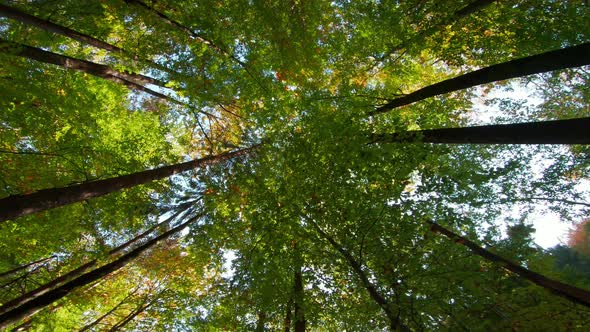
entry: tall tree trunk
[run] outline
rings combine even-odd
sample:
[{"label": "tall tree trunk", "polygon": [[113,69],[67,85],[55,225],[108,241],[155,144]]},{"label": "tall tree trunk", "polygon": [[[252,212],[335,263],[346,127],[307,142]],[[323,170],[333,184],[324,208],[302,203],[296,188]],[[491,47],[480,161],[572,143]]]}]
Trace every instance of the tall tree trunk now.
[{"label": "tall tree trunk", "polygon": [[56,256],[53,255],[48,257],[37,260],[33,262],[28,263],[12,269],[5,272],[0,273],[0,278],[10,275],[38,264],[43,263],[56,257]]},{"label": "tall tree trunk", "polygon": [[257,332],[263,332],[265,331],[266,315],[263,311],[259,311],[257,314],[257,324],[255,330]]},{"label": "tall tree trunk", "polygon": [[90,323],[81,328],[78,332],[84,332],[89,330],[98,324],[107,317],[117,310],[132,296],[138,291],[138,288],[137,288],[131,292],[122,300],[112,308],[108,311],[94,320]]},{"label": "tall tree trunk", "polygon": [[229,52],[223,47],[215,43],[211,40],[197,33],[192,29],[174,20],[142,0],[125,0],[126,3],[133,4],[143,8],[149,12],[153,13],[165,22],[188,34],[193,39],[208,46],[220,54],[228,58],[241,66],[246,72],[261,88],[266,89],[252,72],[249,66],[238,58]]},{"label": "tall tree trunk", "polygon": [[468,127],[410,131],[388,134],[371,134],[370,143],[410,143],[414,142],[435,143],[470,144],[590,144],[590,118],[584,118],[514,124],[500,125],[492,125]]},{"label": "tall tree trunk", "polygon": [[249,154],[259,146],[257,145],[248,148],[239,150],[177,164],[139,172],[108,179],[95,181],[61,188],[44,189],[29,194],[15,195],[0,199],[0,221],[11,219],[62,206],[100,196],[127,188],[132,187],[168,177],[185,171],[201,167],[218,164],[227,160]]},{"label": "tall tree trunk", "polygon": [[459,10],[455,12],[452,18],[455,20],[463,18],[476,12],[492,4],[499,0],[475,0]]},{"label": "tall tree trunk", "polygon": [[243,66],[245,64],[232,55],[227,51],[215,43],[211,40],[197,33],[192,29],[171,18],[162,12],[158,10],[152,6],[141,0],[125,0],[125,2],[129,4],[133,4],[143,8],[147,11],[152,13],[159,17],[160,19],[168,24],[173,26],[189,35],[193,39],[210,47],[219,53],[235,61]]},{"label": "tall tree trunk", "polygon": [[435,233],[439,233],[444,235],[455,242],[467,247],[476,254],[490,261],[498,264],[505,269],[514,273],[560,296],[568,299],[574,302],[585,306],[590,307],[590,291],[559,282],[532,271],[504,258],[492,253],[473,242],[431,221],[426,221],[430,226],[430,230]]},{"label": "tall tree trunk", "polygon": [[50,291],[7,312],[0,315],[0,329],[5,328],[24,318],[30,317],[43,308],[63,298],[76,289],[90,284],[120,269],[149,249],[153,247],[158,243],[179,232],[201,217],[195,216],[186,221],[129,252],[115,260],[96,269],[80,276]]},{"label": "tall tree trunk", "polygon": [[374,115],[386,112],[395,108],[410,104],[427,98],[465,89],[487,83],[557,70],[582,66],[590,64],[590,43],[585,43],[580,45],[552,51],[532,56],[522,58],[490,66],[453,78],[425,87],[402,97],[397,98],[382,106],[368,113],[368,115]]},{"label": "tall tree trunk", "polygon": [[294,280],[293,293],[294,315],[294,328],[295,332],[305,332],[306,328],[305,309],[304,299],[305,299],[303,280],[302,270],[303,262],[303,258],[298,248],[297,242],[293,240],[293,258]]},{"label": "tall tree trunk", "polygon": [[155,296],[157,297],[148,301],[144,301],[134,310],[120,321],[118,322],[113,326],[109,329],[109,332],[113,332],[118,331],[122,328],[124,327],[136,317],[143,312],[152,305],[158,300],[158,295]]},{"label": "tall tree trunk", "polygon": [[371,297],[382,309],[390,323],[390,328],[392,331],[396,331],[400,330],[406,332],[410,332],[411,330],[401,322],[398,316],[393,313],[390,303],[381,295],[377,289],[371,282],[367,276],[360,263],[343,247],[330,236],[326,233],[312,220],[311,223],[321,237],[327,240],[331,244],[333,248],[340,252],[347,261]]},{"label": "tall tree trunk", "polygon": [[[159,92],[148,88],[141,84],[149,83],[165,87],[166,83],[146,76],[135,74],[130,74],[116,71],[107,66],[58,54],[21,44],[0,39],[0,52],[19,56],[31,59],[45,63],[57,65],[65,68],[83,72],[95,76],[123,85],[132,90],[141,91],[149,94],[155,97],[166,100],[178,105],[187,107],[193,109],[190,105]],[[212,114],[204,111],[197,111],[205,115],[216,117]]]},{"label": "tall tree trunk", "polygon": [[288,302],[286,307],[286,311],[284,321],[284,332],[290,332],[291,326],[292,316],[291,318],[292,313],[292,309],[293,302],[292,297]]},{"label": "tall tree trunk", "polygon": [[[64,283],[70,280],[80,276],[98,264],[98,260],[94,259],[82,265],[75,269],[60,276],[41,286],[3,304],[0,308],[0,315],[13,309],[46,293]],[[180,210],[169,218],[165,220],[130,240],[109,251],[107,258],[114,258],[120,254],[133,244],[147,237],[147,235],[157,228],[169,222],[184,211]]]},{"label": "tall tree trunk", "polygon": [[70,38],[89,45],[115,53],[120,53],[134,60],[143,62],[152,67],[174,75],[179,75],[176,72],[162,65],[147,59],[142,59],[136,55],[134,55],[116,46],[100,40],[89,35],[81,33],[71,29],[23,12],[18,9],[1,4],[0,5],[0,16],[8,17],[38,28]]},{"label": "tall tree trunk", "polygon": [[4,53],[15,55],[46,63],[57,65],[66,68],[86,73],[119,83],[123,80],[138,84],[152,84],[163,87],[166,87],[167,82],[155,79],[144,75],[124,72],[115,70],[105,65],[95,63],[85,60],[78,59],[46,51],[41,49],[18,43],[0,39],[0,51]]},{"label": "tall tree trunk", "polygon": [[431,27],[421,31],[416,35],[403,41],[389,50],[386,55],[383,56],[379,59],[384,59],[396,52],[404,49],[411,45],[421,41],[422,39],[435,33],[442,27],[451,24],[476,12],[483,9],[497,1],[498,0],[474,0],[474,1],[461,8],[448,17]]}]

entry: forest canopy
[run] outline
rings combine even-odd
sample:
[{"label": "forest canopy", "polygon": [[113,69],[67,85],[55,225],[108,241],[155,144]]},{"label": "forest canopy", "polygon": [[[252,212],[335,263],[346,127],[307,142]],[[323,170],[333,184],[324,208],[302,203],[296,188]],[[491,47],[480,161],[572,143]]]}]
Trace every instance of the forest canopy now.
[{"label": "forest canopy", "polygon": [[[13,331],[511,331],[583,331],[590,323],[590,5],[584,0],[323,1],[295,0],[7,0],[0,4],[0,327]],[[535,220],[550,214],[573,226],[567,242],[545,249],[533,241]]]}]

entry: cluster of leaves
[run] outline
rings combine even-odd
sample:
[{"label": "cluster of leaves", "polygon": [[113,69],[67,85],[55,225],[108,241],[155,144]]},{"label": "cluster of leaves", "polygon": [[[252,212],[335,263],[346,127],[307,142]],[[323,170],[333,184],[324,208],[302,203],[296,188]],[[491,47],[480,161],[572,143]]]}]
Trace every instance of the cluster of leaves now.
[{"label": "cluster of leaves", "polygon": [[[589,41],[588,6],[579,1],[530,0],[515,1],[302,1],[190,0],[12,1],[8,6],[115,46],[120,51],[108,51],[8,17],[0,17],[0,39],[107,66],[113,80],[24,57],[0,40],[0,91],[0,197],[114,177],[264,142],[251,155],[126,190],[0,224],[0,272],[48,257],[1,279],[0,303],[5,303],[92,260],[111,262],[108,251],[178,211],[186,211],[162,229],[201,210],[207,213],[189,231],[159,243],[130,264],[91,285],[79,289],[22,323],[21,327],[40,330],[106,329],[165,330],[285,330],[304,321],[310,330],[386,330],[394,316],[411,330],[575,330],[588,324],[588,310],[525,281],[430,230],[424,220],[434,220],[509,259],[555,279],[588,289],[587,236],[570,247],[557,247],[546,253],[532,243],[530,220],[548,208],[573,221],[588,216],[588,192],[580,184],[587,183],[590,171],[587,145],[563,148],[537,147],[369,143],[369,134],[467,125],[476,111],[475,94],[510,90],[505,82],[430,98],[376,117],[366,117],[368,111],[408,92],[475,68]],[[512,121],[588,116],[588,71],[583,67],[521,79],[519,84],[535,90],[536,106],[501,97],[484,101]],[[119,84],[124,75],[143,75],[157,84]],[[500,230],[511,209],[517,211],[504,236]]]}]

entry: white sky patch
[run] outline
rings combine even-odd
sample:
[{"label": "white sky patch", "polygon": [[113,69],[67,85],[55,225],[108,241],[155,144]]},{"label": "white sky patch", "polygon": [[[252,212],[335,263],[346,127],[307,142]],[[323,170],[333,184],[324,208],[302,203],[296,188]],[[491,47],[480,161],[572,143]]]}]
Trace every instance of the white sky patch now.
[{"label": "white sky patch", "polygon": [[235,268],[233,268],[233,261],[237,258],[236,251],[234,250],[223,250],[223,258],[222,273],[221,275],[224,279],[228,279],[232,278],[235,273]]},{"label": "white sky patch", "polygon": [[[526,106],[537,106],[543,101],[534,95],[532,90],[525,86],[517,82],[512,82],[508,88],[496,87],[491,90],[488,94],[484,96],[484,87],[477,87],[476,94],[480,96],[473,99],[473,112],[468,115],[467,119],[475,125],[484,125],[497,123],[496,119],[505,114],[496,105],[492,106],[485,105],[485,99],[500,98],[519,100],[526,100]],[[533,235],[534,242],[544,248],[549,248],[567,242],[567,233],[571,226],[569,222],[564,222],[557,214],[548,212],[531,215],[527,220],[531,220],[536,231]],[[540,170],[544,160],[540,160],[531,165],[534,168]]]}]

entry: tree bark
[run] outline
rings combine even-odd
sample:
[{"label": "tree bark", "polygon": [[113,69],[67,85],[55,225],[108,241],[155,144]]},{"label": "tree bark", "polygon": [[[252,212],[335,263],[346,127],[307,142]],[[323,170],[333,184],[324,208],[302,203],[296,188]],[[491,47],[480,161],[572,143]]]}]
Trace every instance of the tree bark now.
[{"label": "tree bark", "polygon": [[312,220],[311,223],[318,233],[332,245],[332,247],[342,254],[352,268],[371,297],[381,308],[390,322],[390,327],[391,331],[398,331],[411,332],[411,330],[401,322],[398,316],[394,314],[388,301],[381,295],[377,289],[371,282],[367,276],[360,263],[343,247],[330,236],[326,233]]},{"label": "tree bark", "polygon": [[305,310],[304,299],[304,289],[302,272],[303,258],[297,246],[297,242],[293,241],[293,249],[294,255],[293,259],[294,277],[293,299],[294,309],[294,328],[295,332],[305,332],[306,328]]},{"label": "tree bark", "polygon": [[[41,286],[3,304],[0,308],[0,315],[13,309],[46,293],[64,283],[83,274],[98,264],[98,260],[94,259],[69,272],[62,275]],[[165,220],[130,240],[110,250],[107,257],[112,258],[116,257],[133,244],[143,239],[154,230],[162,225],[171,221],[183,211],[181,210],[166,220]]]},{"label": "tree bark", "polygon": [[284,321],[284,332],[290,332],[291,326],[291,319],[292,321],[291,315],[292,311],[291,308],[293,304],[292,299],[292,297],[288,302],[286,307],[286,311]]},{"label": "tree bark", "polygon": [[128,315],[123,319],[110,328],[109,331],[112,332],[118,331],[125,326],[141,313],[143,312],[157,301],[157,297],[148,302],[144,302],[139,305],[139,307],[134,310]]},{"label": "tree bark", "polygon": [[0,16],[8,17],[38,28],[70,38],[89,45],[115,53],[120,53],[134,60],[143,62],[152,67],[174,75],[178,74],[169,68],[147,59],[142,59],[136,55],[134,55],[116,46],[100,40],[89,35],[81,33],[71,29],[37,17],[30,15],[15,8],[0,4]]},{"label": "tree bark", "polygon": [[113,81],[122,84],[121,80],[131,82],[138,85],[147,84],[153,84],[162,87],[166,87],[167,82],[155,79],[144,75],[124,72],[115,70],[105,65],[94,63],[92,62],[50,52],[41,49],[18,43],[0,39],[0,51],[9,54],[19,56],[46,63],[60,66],[64,68],[75,70]]},{"label": "tree bark", "polygon": [[556,50],[532,56],[522,58],[490,66],[453,78],[425,87],[402,97],[397,98],[367,114],[371,116],[386,112],[395,108],[410,104],[427,98],[465,89],[487,83],[535,74],[564,69],[582,66],[590,64],[590,43],[586,43],[575,46]]},{"label": "tree bark", "polygon": [[498,0],[475,0],[464,7],[458,10],[448,17],[431,27],[421,31],[416,35],[403,41],[399,44],[391,48],[386,55],[379,58],[382,60],[396,52],[404,49],[424,38],[433,34],[443,26],[451,24],[488,6],[497,1]]},{"label": "tree bark", "polygon": [[141,7],[157,16],[163,21],[186,33],[193,39],[210,47],[219,53],[230,58],[235,61],[237,61],[240,65],[244,65],[241,61],[230,54],[225,50],[214,43],[210,40],[198,34],[193,30],[167,16],[167,15],[159,11],[145,2],[141,0],[123,0],[129,4],[134,4]]},{"label": "tree bark", "polygon": [[258,145],[252,147],[244,149],[212,156],[172,165],[130,174],[108,179],[79,184],[67,187],[47,189],[40,190],[29,194],[15,195],[0,199],[0,221],[4,221],[69,204],[108,194],[113,192],[143,184],[168,177],[175,174],[200,167],[218,164],[227,160],[250,154]]},{"label": "tree bark", "polygon": [[44,307],[53,303],[63,298],[76,289],[90,284],[120,269],[149,249],[153,247],[158,243],[177,233],[201,217],[196,216],[160,235],[113,261],[98,268],[82,275],[50,291],[7,312],[0,315],[0,329],[5,328],[24,318],[29,317]]},{"label": "tree bark", "polygon": [[370,143],[416,143],[420,142],[427,143],[468,144],[590,144],[590,117],[574,119],[499,125],[492,125],[468,127],[410,131],[388,134],[370,134]]},{"label": "tree bark", "polygon": [[559,282],[525,268],[511,261],[492,253],[473,242],[431,221],[426,221],[430,226],[430,230],[435,233],[439,233],[444,235],[455,242],[461,244],[469,249],[476,254],[490,261],[498,264],[507,270],[512,272],[529,281],[544,288],[557,295],[568,299],[574,302],[585,306],[590,307],[590,291]]},{"label": "tree bark", "polygon": [[122,300],[112,308],[104,314],[97,318],[95,320],[81,328],[78,332],[84,332],[89,330],[98,324],[103,320],[114,312],[120,307],[133,295],[137,292],[138,288],[135,289],[135,290],[130,293]]},{"label": "tree bark", "polygon": [[0,278],[10,275],[22,270],[26,269],[31,266],[46,262],[47,261],[52,259],[56,257],[54,256],[48,256],[50,257],[43,258],[33,262],[26,264],[20,266],[12,269],[5,272],[0,273]]},{"label": "tree bark", "polygon": [[257,324],[255,330],[257,332],[263,332],[265,331],[265,327],[266,319],[267,318],[265,313],[261,311],[260,310],[257,314]]}]

